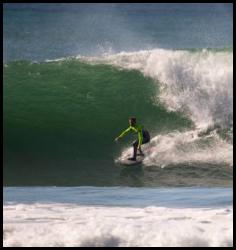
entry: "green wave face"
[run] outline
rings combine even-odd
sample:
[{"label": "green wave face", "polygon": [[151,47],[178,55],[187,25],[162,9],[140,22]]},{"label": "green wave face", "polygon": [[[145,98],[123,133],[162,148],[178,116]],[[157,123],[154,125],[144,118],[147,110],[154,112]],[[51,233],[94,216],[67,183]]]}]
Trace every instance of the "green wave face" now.
[{"label": "green wave face", "polygon": [[[73,176],[72,165],[81,171],[87,171],[85,165],[81,164],[83,160],[93,166],[104,160],[108,160],[107,168],[113,165],[114,155],[118,153],[120,149],[114,142],[114,138],[124,129],[128,126],[128,118],[135,115],[138,121],[151,131],[150,133],[175,130],[191,126],[191,122],[180,114],[168,112],[160,105],[154,105],[153,101],[158,93],[157,85],[149,78],[145,78],[140,72],[132,70],[122,70],[106,65],[91,65],[73,59],[64,61],[45,63],[14,62],[4,66],[4,149],[5,183],[11,182],[13,175],[15,180],[15,172],[23,168],[28,175],[35,171],[39,173],[46,171],[56,173],[58,166],[63,165],[63,169],[68,177]],[[126,136],[125,143],[130,143],[130,136]]]}]

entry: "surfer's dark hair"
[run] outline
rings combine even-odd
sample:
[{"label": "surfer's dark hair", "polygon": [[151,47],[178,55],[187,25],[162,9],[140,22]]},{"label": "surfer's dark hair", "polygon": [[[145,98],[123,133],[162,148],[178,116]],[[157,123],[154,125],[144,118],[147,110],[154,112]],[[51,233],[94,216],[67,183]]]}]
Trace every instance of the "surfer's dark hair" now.
[{"label": "surfer's dark hair", "polygon": [[136,122],[136,118],[134,117],[130,117],[129,119],[134,122]]}]

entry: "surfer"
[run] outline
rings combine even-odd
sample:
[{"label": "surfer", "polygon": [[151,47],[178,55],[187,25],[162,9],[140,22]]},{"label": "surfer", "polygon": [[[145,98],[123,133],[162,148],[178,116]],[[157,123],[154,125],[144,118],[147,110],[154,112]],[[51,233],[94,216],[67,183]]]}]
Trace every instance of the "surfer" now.
[{"label": "surfer", "polygon": [[131,117],[130,119],[129,117],[129,125],[131,125],[116,138],[115,137],[115,141],[117,141],[130,131],[132,131],[138,134],[138,140],[135,140],[132,145],[133,145],[133,157],[129,158],[127,160],[136,161],[137,154],[137,150],[139,150],[139,154],[137,155],[144,155],[141,149],[141,145],[149,142],[150,140],[150,135],[148,131],[144,129],[143,128],[142,126],[137,124],[136,122],[136,118],[135,117]]}]

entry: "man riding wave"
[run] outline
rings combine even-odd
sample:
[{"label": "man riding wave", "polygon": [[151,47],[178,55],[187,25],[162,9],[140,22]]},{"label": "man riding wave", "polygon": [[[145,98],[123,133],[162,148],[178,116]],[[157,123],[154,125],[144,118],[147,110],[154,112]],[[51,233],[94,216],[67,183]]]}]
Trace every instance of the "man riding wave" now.
[{"label": "man riding wave", "polygon": [[144,129],[143,128],[142,126],[137,124],[136,122],[136,118],[135,117],[131,117],[130,119],[129,117],[129,125],[131,125],[114,140],[117,141],[129,132],[131,131],[137,133],[138,135],[138,140],[134,141],[132,145],[133,145],[133,157],[129,158],[127,160],[136,161],[137,154],[137,150],[139,150],[140,154],[138,155],[144,155],[141,149],[141,145],[146,143],[150,142],[150,135],[148,131]]}]

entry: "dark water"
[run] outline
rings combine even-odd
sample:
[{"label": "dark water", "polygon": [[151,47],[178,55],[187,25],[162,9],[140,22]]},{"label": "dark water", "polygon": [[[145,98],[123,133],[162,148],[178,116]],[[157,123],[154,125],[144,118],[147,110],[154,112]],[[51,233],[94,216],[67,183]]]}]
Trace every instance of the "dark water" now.
[{"label": "dark water", "polygon": [[[184,109],[171,111],[160,100],[159,95],[162,90],[158,79],[138,70],[121,68],[103,63],[92,64],[70,56],[85,55],[101,56],[104,52],[114,53],[126,51],[135,53],[140,50],[159,48],[184,49],[193,61],[195,53],[200,53],[199,60],[203,60],[206,56],[201,54],[201,48],[209,48],[210,57],[215,57],[216,64],[223,63],[223,78],[231,87],[231,61],[227,60],[232,53],[232,4],[203,4],[193,5],[147,4],[125,5],[113,4],[109,5],[85,4],[4,4],[4,29],[3,108],[4,182],[5,186],[40,185],[72,186],[85,185],[114,186],[118,185],[133,186],[190,186],[194,185],[213,186],[228,186],[232,184],[232,167],[228,160],[199,162],[195,160],[175,163],[169,162],[164,169],[155,164],[147,168],[143,166],[130,169],[119,167],[114,161],[135,137],[129,136],[118,145],[114,143],[114,138],[128,126],[127,119],[133,115],[150,131],[152,138],[178,131],[180,133],[195,129],[196,125],[187,111],[183,113]],[[219,105],[212,111],[212,115],[221,121],[224,116],[231,117],[231,95],[222,91],[212,94]],[[228,133],[232,139],[231,120],[222,126],[217,123],[217,133],[227,146],[232,144],[228,139]],[[176,81],[177,86],[176,93],[187,90],[186,85]],[[207,132],[201,135],[205,143],[211,144]],[[197,145],[196,151],[201,151],[207,146]],[[45,60],[66,57],[62,60],[49,62]],[[214,83],[213,66],[208,66]],[[204,91],[201,95],[204,101],[209,99],[209,92],[205,98]],[[183,74],[176,66],[176,76]],[[201,71],[194,80],[201,81]],[[187,148],[184,139],[180,150]],[[168,68],[162,71],[167,74]],[[228,100],[221,104],[221,100]]]}]

